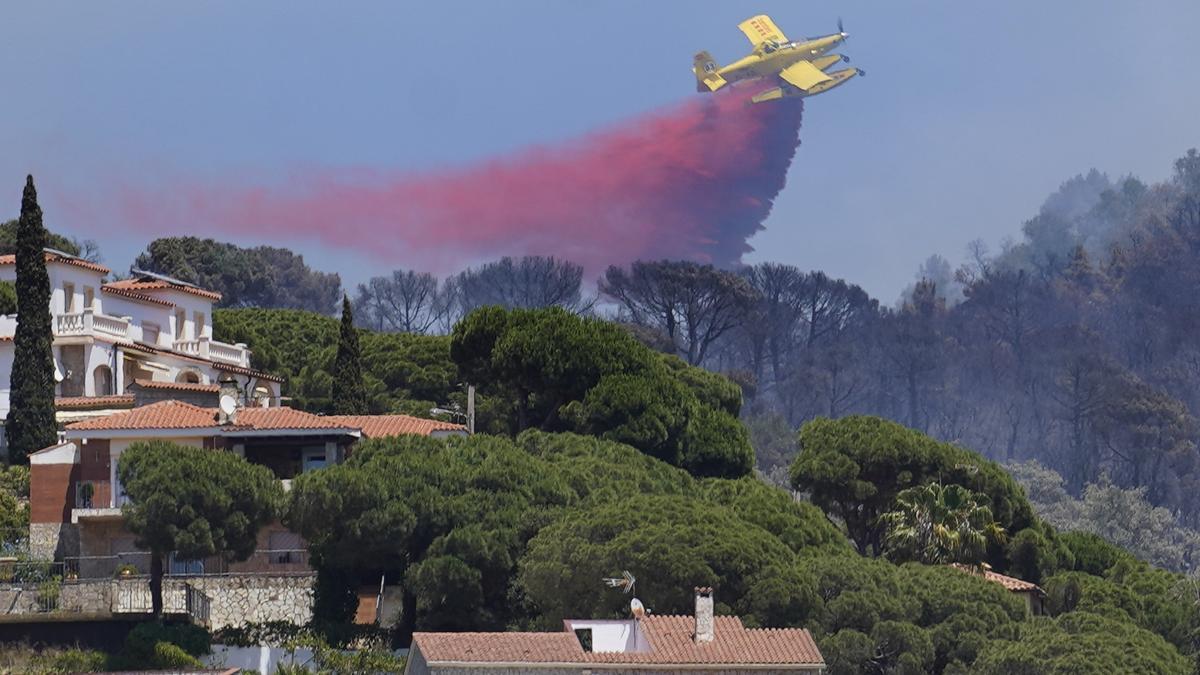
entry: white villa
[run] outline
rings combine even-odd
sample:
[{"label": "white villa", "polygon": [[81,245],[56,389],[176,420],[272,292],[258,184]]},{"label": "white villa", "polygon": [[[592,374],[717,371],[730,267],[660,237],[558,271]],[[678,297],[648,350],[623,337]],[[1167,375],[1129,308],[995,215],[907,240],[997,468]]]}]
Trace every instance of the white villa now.
[{"label": "white villa", "polygon": [[[57,405],[61,423],[130,408],[134,405],[130,387],[139,382],[216,385],[218,381],[236,381],[247,405],[278,406],[280,378],[250,368],[250,352],[244,344],[230,344],[213,339],[211,319],[213,302],[220,300],[220,294],[168,277],[135,270],[130,279],[107,282],[108,267],[49,249],[45,253],[50,285]],[[0,419],[8,412],[17,316],[0,315]],[[15,255],[0,256],[0,281],[16,281]]]}]

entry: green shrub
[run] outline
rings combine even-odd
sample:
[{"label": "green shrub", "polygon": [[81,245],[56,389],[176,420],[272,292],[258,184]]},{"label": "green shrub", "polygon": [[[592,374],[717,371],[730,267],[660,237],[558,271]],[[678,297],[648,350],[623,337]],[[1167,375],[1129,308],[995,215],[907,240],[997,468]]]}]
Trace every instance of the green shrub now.
[{"label": "green shrub", "polygon": [[99,672],[107,669],[107,655],[99,651],[72,648],[62,651],[44,653],[36,658],[31,665],[34,672],[51,673],[76,673]]},{"label": "green shrub", "polygon": [[[211,636],[204,628],[188,624],[168,624],[157,622],[147,622],[138,625],[127,635],[123,649],[113,658],[113,665],[121,669],[164,668],[190,666],[192,661],[198,663],[194,658],[211,652]],[[179,655],[192,660],[181,665],[163,664],[164,659],[168,661],[177,660]]]},{"label": "green shrub", "polygon": [[200,668],[203,664],[196,658],[186,652],[179,646],[168,642],[159,642],[154,645],[153,657],[146,667],[151,668],[169,669],[178,668]]}]

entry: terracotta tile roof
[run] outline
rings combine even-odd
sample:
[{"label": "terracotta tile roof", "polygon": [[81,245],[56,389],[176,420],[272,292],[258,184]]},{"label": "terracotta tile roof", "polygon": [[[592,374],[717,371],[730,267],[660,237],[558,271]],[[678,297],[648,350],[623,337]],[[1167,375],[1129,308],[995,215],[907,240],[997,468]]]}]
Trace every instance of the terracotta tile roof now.
[{"label": "terracotta tile roof", "polygon": [[108,293],[141,302],[159,305],[166,307],[174,307],[175,303],[148,295],[131,289],[115,286],[111,283],[102,285],[102,292]]},{"label": "terracotta tile roof", "polygon": [[792,664],[823,665],[823,659],[809,631],[797,628],[775,629],[746,629],[737,616],[714,616],[714,640],[709,643],[698,644],[693,640],[694,620],[692,616],[665,615],[645,617],[639,623],[652,649],[647,652],[613,653],[588,653],[588,662],[671,664],[770,664],[775,665]]},{"label": "terracotta tile roof", "polygon": [[505,633],[418,633],[413,634],[413,647],[419,648],[422,656],[429,662],[554,663],[581,663],[585,655],[575,634],[566,632],[544,633],[509,632]]},{"label": "terracotta tile roof", "polygon": [[[193,359],[201,362],[210,363],[217,371],[244,375],[266,380],[281,383],[285,381],[283,377],[250,368],[232,365],[215,361],[206,361],[202,359]],[[187,356],[174,352],[169,352],[174,355],[183,357]]]},{"label": "terracotta tile roof", "polygon": [[107,396],[93,396],[59,397],[55,399],[55,409],[66,410],[92,409],[105,408],[132,407],[135,398],[131,395],[109,395]]},{"label": "terracotta tile roof", "polygon": [[216,301],[220,300],[222,295],[217,292],[183,284],[173,284],[163,279],[127,279],[109,283],[105,286],[122,290],[126,290],[143,293],[147,291],[168,290],[173,290],[190,294]]},{"label": "terracotta tile roof", "polygon": [[[169,399],[104,417],[86,420],[67,425],[67,431],[117,431],[209,429],[218,428],[216,408],[205,408]],[[252,431],[325,430],[347,432],[356,430],[334,420],[286,407],[262,408],[249,407],[238,410],[235,424],[219,427],[224,434]]]},{"label": "terracotta tile roof", "polygon": [[413,643],[428,662],[563,663],[672,665],[685,666],[693,664],[747,666],[797,666],[811,668],[822,667],[825,661],[807,629],[746,629],[738,617],[714,616],[714,641],[697,645],[693,638],[694,618],[690,616],[651,616],[638,621],[650,647],[649,651],[631,652],[584,652],[574,633],[415,633]]},{"label": "terracotta tile roof", "polygon": [[1033,591],[1040,594],[1045,592],[1040,587],[1033,583],[1016,578],[997,573],[987,569],[983,570],[982,575],[979,569],[966,565],[953,562],[950,566],[961,571],[979,576],[981,576],[988,581],[999,584],[1008,590],[1014,592],[1026,592]]},{"label": "terracotta tile roof", "polygon": [[219,392],[220,386],[216,384],[186,383],[176,382],[165,382],[141,379],[136,379],[134,382],[137,386],[148,389],[177,391],[198,392],[214,393]]},{"label": "terracotta tile roof", "polygon": [[336,419],[348,426],[361,429],[363,436],[373,438],[411,434],[422,435],[430,435],[436,431],[460,431],[465,433],[466,426],[435,420],[424,419],[406,415],[390,414],[388,415],[356,415],[328,416],[327,419]]},{"label": "terracotta tile roof", "polygon": [[[237,411],[236,426],[240,427],[247,426],[256,430],[320,430],[320,429],[357,431],[357,427],[347,425],[338,420],[325,416],[321,416],[287,407],[247,407]],[[215,408],[212,414],[216,414]]]},{"label": "terracotta tile roof", "polygon": [[[74,266],[105,274],[110,273],[110,269],[102,265],[72,256],[49,250],[45,250],[45,261],[50,264],[55,262]],[[16,259],[15,253],[6,255],[0,255],[0,266],[15,265]]]},{"label": "terracotta tile roof", "polygon": [[66,430],[137,430],[207,428],[216,426],[216,409],[208,409],[177,401],[163,401],[109,416],[82,421],[67,425]]}]

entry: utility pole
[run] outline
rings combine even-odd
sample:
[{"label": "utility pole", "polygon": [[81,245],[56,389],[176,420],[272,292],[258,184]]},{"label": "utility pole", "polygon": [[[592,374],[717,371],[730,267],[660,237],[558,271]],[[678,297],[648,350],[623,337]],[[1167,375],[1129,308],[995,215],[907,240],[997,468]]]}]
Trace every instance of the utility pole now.
[{"label": "utility pole", "polygon": [[471,384],[468,384],[467,413],[467,427],[468,433],[473,435],[475,432],[475,386]]}]

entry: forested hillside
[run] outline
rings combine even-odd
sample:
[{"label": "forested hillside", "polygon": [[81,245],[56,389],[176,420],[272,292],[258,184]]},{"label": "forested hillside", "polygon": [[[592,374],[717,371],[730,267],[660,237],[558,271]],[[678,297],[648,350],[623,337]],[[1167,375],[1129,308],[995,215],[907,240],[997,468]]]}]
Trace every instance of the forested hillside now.
[{"label": "forested hillside", "polygon": [[[630,597],[599,582],[629,569],[638,579],[636,595],[656,613],[690,613],[693,585],[715,586],[718,613],[738,613],[749,626],[805,626],[814,632],[832,674],[915,673],[1189,673],[1200,614],[1193,580],[1153,568],[1093,535],[1059,534],[1037,520],[1023,494],[996,464],[877,418],[849,418],[805,427],[805,449],[792,471],[798,485],[826,495],[839,479],[813,467],[860,465],[875,481],[842,486],[838,500],[815,498],[828,512],[750,477],[700,479],[625,445],[586,436],[528,430],[515,439],[484,435],[444,440],[411,437],[369,441],[343,465],[301,475],[294,484],[288,522],[304,534],[319,568],[318,614],[325,620],[345,620],[355,607],[354,588],[384,576],[402,581],[405,594],[400,641],[413,630],[554,630],[567,616],[626,617]],[[1012,534],[983,555],[1000,569],[1041,575],[1051,617],[1029,620],[1022,600],[991,581],[894,544],[894,539],[862,556],[834,524],[846,513],[830,507],[835,500],[848,510],[869,505],[887,513],[907,486],[939,486],[955,486],[954,477],[997,510],[999,527]],[[924,473],[883,478],[884,457],[873,451],[859,452],[846,440],[876,438],[876,448],[902,448],[892,459],[906,466],[924,462]]]},{"label": "forested hillside", "polygon": [[[1190,672],[1200,657],[1200,586],[1189,574],[1197,544],[1197,377],[1193,273],[1200,249],[1200,159],[1189,153],[1169,183],[1151,186],[1094,173],[1068,181],[1025,226],[1025,239],[989,256],[979,245],[971,262],[952,273],[936,258],[893,308],[849,283],[771,263],[729,272],[687,262],[651,262],[608,271],[598,289],[616,321],[595,319],[568,262],[529,258],[488,268],[493,282],[530,281],[500,304],[544,309],[481,308],[464,315],[438,313],[461,286],[402,272],[359,293],[371,324],[407,332],[360,332],[372,409],[428,415],[433,408],[462,412],[467,381],[479,387],[479,435],[465,440],[395,439],[367,443],[345,465],[298,478],[288,520],[310,540],[321,577],[318,607],[325,618],[345,618],[355,585],[383,575],[404,580],[404,630],[538,628],[570,615],[621,616],[626,599],[597,582],[629,568],[639,579],[639,596],[658,612],[688,612],[688,589],[701,582],[718,588],[718,611],[738,613],[750,624],[811,627],[833,673]],[[293,405],[328,410],[338,326],[334,319],[300,311],[242,309],[218,311],[214,326],[223,339],[248,342],[257,366],[284,374]],[[980,564],[1042,585],[1049,617],[1030,620],[1012,593],[950,563]],[[751,445],[763,479],[749,478]],[[408,288],[425,299],[406,304]]]}]

